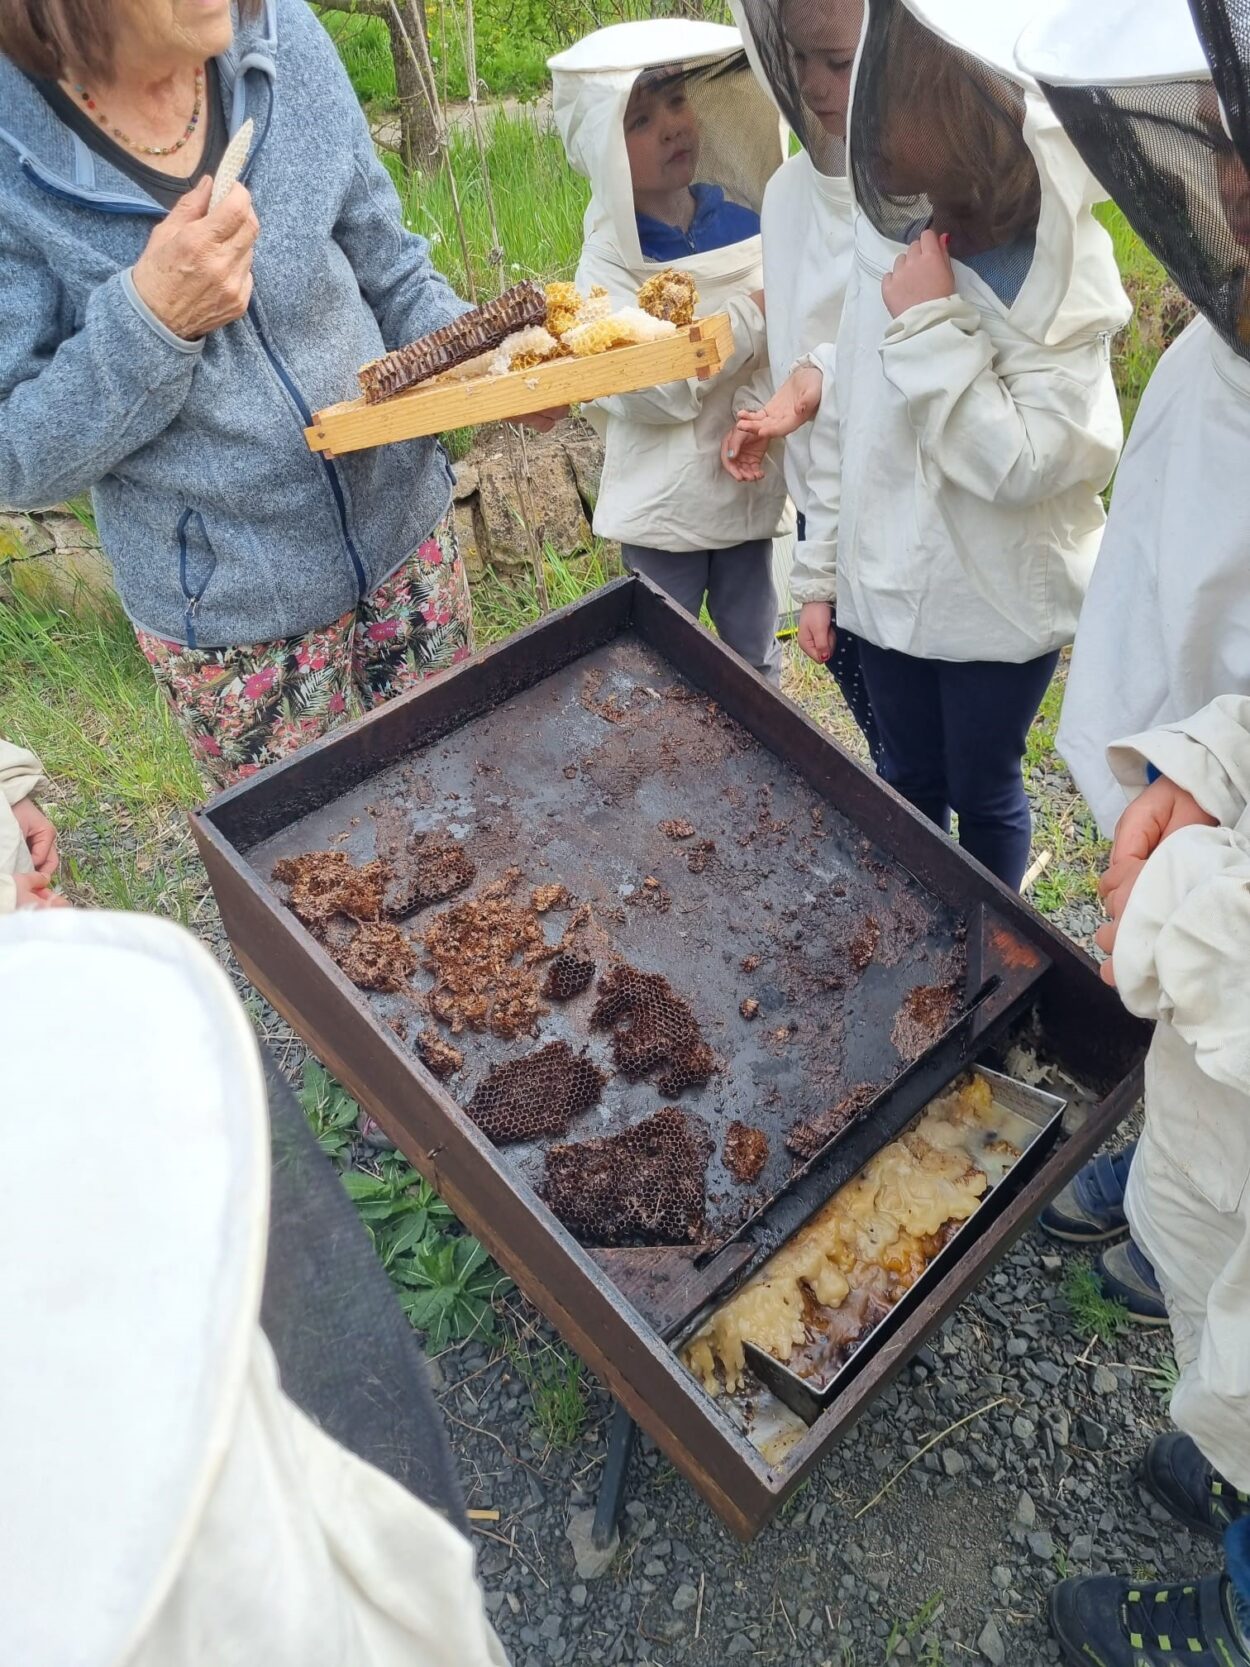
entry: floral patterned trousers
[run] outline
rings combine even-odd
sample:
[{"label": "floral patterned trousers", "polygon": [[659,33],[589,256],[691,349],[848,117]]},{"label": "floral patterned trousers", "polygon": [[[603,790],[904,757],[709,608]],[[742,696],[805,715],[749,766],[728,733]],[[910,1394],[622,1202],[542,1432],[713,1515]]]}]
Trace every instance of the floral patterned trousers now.
[{"label": "floral patterned trousers", "polygon": [[139,644],[189,741],[198,763],[216,788],[227,787],[469,656],[472,650],[472,618],[468,586],[449,515],[408,559],[352,611],[330,625],[281,641],[213,649],[192,649],[136,629]]}]

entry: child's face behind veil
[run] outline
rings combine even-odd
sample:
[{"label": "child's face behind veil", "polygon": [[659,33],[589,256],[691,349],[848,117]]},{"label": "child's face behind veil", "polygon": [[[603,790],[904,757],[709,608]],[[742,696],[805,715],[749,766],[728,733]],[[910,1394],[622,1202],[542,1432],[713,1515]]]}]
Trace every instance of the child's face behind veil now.
[{"label": "child's face behind veil", "polygon": [[688,99],[685,82],[678,71],[670,70],[641,75],[632,89],[624,117],[625,144],[635,193],[670,193],[689,188],[697,173],[700,145],[698,125]]},{"label": "child's face behind veil", "polygon": [[781,15],[783,32],[791,54],[801,97],[829,135],[845,139],[852,69],[862,27],[863,9],[862,0],[783,0]]}]

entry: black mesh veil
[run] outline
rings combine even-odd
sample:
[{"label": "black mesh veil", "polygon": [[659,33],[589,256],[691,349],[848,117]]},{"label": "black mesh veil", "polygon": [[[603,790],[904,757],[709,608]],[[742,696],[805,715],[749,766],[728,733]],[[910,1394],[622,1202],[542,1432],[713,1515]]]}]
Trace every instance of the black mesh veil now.
[{"label": "black mesh veil", "polygon": [[734,8],[757,67],[783,117],[820,172],[840,176],[845,172],[845,123],[852,68],[862,26],[863,0],[735,0]]},{"label": "black mesh veil", "polygon": [[1247,88],[1247,66],[1250,61],[1250,0],[1190,0],[1191,9],[1214,79],[1189,76],[1120,85],[1041,85],[1084,161],[1182,291],[1237,353],[1250,358],[1250,95]]},{"label": "black mesh veil", "polygon": [[881,235],[905,244],[926,227],[949,235],[951,256],[962,259],[1033,242],[1042,196],[1036,164],[1024,136],[1025,100],[1022,88],[975,57],[950,45],[922,24],[900,0],[869,0],[868,19],[851,108],[850,163],[856,201]]}]

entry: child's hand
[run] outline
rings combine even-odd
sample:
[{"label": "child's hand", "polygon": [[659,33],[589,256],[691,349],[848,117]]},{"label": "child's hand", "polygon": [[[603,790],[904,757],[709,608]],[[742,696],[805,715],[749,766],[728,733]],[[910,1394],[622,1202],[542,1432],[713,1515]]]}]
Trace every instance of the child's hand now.
[{"label": "child's hand", "polygon": [[801,649],[809,658],[820,664],[828,663],[835,648],[836,637],[832,621],[833,607],[827,602],[812,601],[803,604],[798,627],[798,642]]},{"label": "child's hand", "polygon": [[949,234],[939,235],[930,230],[926,230],[896,261],[893,270],[882,282],[882,295],[891,316],[896,319],[910,308],[928,301],[949,297],[956,292],[952,265],[948,254]]},{"label": "child's hand", "polygon": [[59,863],[55,827],[30,797],[17,802],[12,808],[20,831],[26,843],[36,872],[49,880],[55,873]]},{"label": "child's hand", "polygon": [[518,427],[528,427],[539,433],[547,433],[568,416],[570,407],[566,406],[530,413],[520,416],[504,419],[508,425]]},{"label": "child's hand", "polygon": [[41,874],[19,873],[13,876],[16,889],[16,909],[68,906],[68,899],[62,894],[51,889],[49,877]]},{"label": "child's hand", "polygon": [[766,442],[786,436],[813,419],[819,410],[822,398],[823,380],[821,372],[813,366],[801,366],[791,374],[767,403],[757,411],[742,411],[737,418],[738,430],[752,434]]},{"label": "child's hand", "polygon": [[[1192,825],[1215,826],[1217,820],[1205,812],[1193,796],[1168,778],[1160,777],[1132,802],[1118,823],[1108,868],[1099,881],[1099,891],[1110,919],[1095,934],[1095,943],[1111,957],[1121,921],[1136,883],[1149,857],[1162,841],[1181,828]],[[1109,958],[1101,968],[1102,981],[1115,986],[1113,963]]]},{"label": "child's hand", "polygon": [[721,459],[723,467],[738,482],[757,482],[764,479],[764,461],[769,445],[768,439],[758,435],[751,428],[745,428],[738,424],[726,434],[721,446]]}]

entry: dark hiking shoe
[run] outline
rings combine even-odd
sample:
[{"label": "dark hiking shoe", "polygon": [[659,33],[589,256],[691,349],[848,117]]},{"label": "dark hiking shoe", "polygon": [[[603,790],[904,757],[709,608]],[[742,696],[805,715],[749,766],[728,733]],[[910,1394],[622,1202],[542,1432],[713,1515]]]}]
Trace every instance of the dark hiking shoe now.
[{"label": "dark hiking shoe", "polygon": [[1154,1437],[1146,1451],[1141,1465],[1141,1481],[1173,1517],[1192,1530],[1220,1539],[1230,1523],[1250,1513],[1250,1496],[1222,1478],[1204,1458],[1192,1439],[1179,1432],[1173,1431]]},{"label": "dark hiking shoe", "polygon": [[1051,1591],[1050,1626],[1068,1662],[1083,1667],[1182,1667],[1244,1667],[1250,1660],[1233,1615],[1233,1597],[1227,1578],[1221,1574],[1182,1584],[1138,1584],[1113,1577],[1093,1577],[1063,1580]]},{"label": "dark hiking shoe", "polygon": [[1087,1163],[1041,1214],[1040,1225],[1049,1236],[1067,1242],[1088,1244],[1105,1242],[1127,1232],[1124,1202],[1129,1167],[1136,1145],[1135,1141],[1118,1153],[1099,1155]]},{"label": "dark hiking shoe", "polygon": [[1133,1322],[1147,1326],[1165,1325],[1168,1321],[1167,1311],[1152,1265],[1132,1239],[1105,1248],[1095,1263],[1106,1296],[1123,1304]]}]

